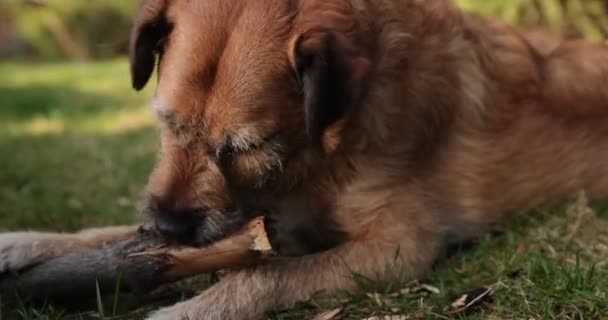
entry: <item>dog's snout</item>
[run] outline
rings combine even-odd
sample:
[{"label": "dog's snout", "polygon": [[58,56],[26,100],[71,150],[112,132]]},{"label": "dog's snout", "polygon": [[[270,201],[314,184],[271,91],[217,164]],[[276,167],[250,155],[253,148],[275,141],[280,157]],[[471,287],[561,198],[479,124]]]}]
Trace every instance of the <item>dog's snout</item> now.
[{"label": "dog's snout", "polygon": [[146,208],[146,214],[153,219],[154,226],[158,233],[171,242],[184,243],[191,243],[195,242],[197,230],[202,223],[205,217],[205,209],[201,208],[190,208],[186,209],[178,208],[174,206],[170,206],[156,199],[150,199]]},{"label": "dog's snout", "polygon": [[165,238],[170,242],[185,243],[193,243],[196,238],[196,232],[199,222],[191,217],[177,216],[169,216],[165,214],[157,217],[154,222],[156,230]]}]

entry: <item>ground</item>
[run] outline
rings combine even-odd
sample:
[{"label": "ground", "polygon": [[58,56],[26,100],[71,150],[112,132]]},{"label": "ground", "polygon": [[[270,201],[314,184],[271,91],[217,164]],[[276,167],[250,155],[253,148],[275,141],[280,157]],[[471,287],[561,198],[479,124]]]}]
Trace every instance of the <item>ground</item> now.
[{"label": "ground", "polygon": [[[117,60],[90,64],[37,64],[11,63],[0,64],[0,226],[0,231],[24,229],[70,231],[85,227],[129,223],[134,222],[137,203],[148,174],[154,163],[158,141],[152,118],[145,106],[151,92],[136,93],[130,90],[127,61]],[[470,248],[463,249],[439,261],[428,277],[415,283],[379,286],[360,279],[367,293],[355,296],[346,296],[330,301],[311,301],[294,310],[273,315],[271,319],[310,319],[324,311],[340,311],[337,316],[318,319],[548,319],[608,319],[608,207],[601,204],[589,209],[582,193],[565,209],[539,209],[516,218],[500,232],[488,236]],[[148,309],[112,316],[122,301],[101,303],[90,311],[69,313],[52,306],[2,305],[0,296],[0,319],[138,319]],[[480,306],[461,313],[452,313],[450,303],[464,293],[477,288],[492,288],[492,297]]]}]

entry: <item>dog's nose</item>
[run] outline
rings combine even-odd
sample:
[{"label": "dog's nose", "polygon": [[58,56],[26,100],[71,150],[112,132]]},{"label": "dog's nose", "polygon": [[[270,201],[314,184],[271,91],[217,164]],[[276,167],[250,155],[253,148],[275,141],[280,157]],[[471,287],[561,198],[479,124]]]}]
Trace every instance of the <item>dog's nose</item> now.
[{"label": "dog's nose", "polygon": [[185,243],[193,241],[195,234],[195,227],[191,226],[181,223],[177,223],[173,221],[166,221],[166,219],[156,219],[155,224],[156,230],[165,238],[171,242]]},{"label": "dog's nose", "polygon": [[155,228],[167,241],[185,244],[194,243],[196,239],[198,229],[202,221],[202,216],[200,210],[184,210],[183,212],[161,213],[155,217]]},{"label": "dog's nose", "polygon": [[151,220],[157,232],[169,242],[173,243],[190,244],[194,242],[201,225],[204,221],[208,211],[203,208],[198,208],[186,206],[155,195],[149,195],[144,201],[142,207],[141,214]]}]

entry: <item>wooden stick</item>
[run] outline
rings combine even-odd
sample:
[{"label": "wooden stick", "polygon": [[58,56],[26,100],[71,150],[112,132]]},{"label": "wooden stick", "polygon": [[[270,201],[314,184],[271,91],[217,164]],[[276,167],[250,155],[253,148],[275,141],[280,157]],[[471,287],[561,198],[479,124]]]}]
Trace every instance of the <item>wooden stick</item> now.
[{"label": "wooden stick", "polygon": [[207,247],[202,248],[166,246],[154,232],[142,229],[135,238],[101,247],[87,252],[56,258],[33,267],[17,275],[0,280],[0,293],[5,295],[17,293],[21,299],[36,300],[48,299],[60,301],[95,297],[97,284],[101,293],[109,293],[115,290],[119,277],[123,289],[129,291],[144,291],[154,289],[160,285],[203,273],[244,266],[256,262],[272,253],[261,218],[257,218],[240,231]]}]

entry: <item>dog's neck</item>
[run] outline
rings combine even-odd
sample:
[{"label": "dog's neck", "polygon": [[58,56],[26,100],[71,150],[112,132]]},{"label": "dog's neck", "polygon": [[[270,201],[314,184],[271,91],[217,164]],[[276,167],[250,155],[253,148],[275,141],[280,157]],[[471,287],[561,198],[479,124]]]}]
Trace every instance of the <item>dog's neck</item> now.
[{"label": "dog's neck", "polygon": [[[396,3],[375,3],[372,7],[365,1],[353,0],[358,22],[358,30],[361,34],[360,51],[371,60],[371,69],[363,97],[344,125],[350,127],[342,138],[342,145],[348,146],[349,150],[340,150],[345,153],[382,155],[419,162],[433,154],[454,124],[458,114],[462,113],[462,118],[477,119],[482,111],[485,91],[484,78],[476,53],[468,41],[464,39],[464,28],[454,28],[454,25],[463,25],[463,17],[456,9],[446,3],[430,9],[426,6],[413,6],[407,1]],[[388,5],[411,6],[412,13],[408,17],[398,16],[396,12],[404,12],[402,8],[389,8]],[[441,61],[441,63],[429,63],[429,61]],[[464,56],[468,61],[462,61]]]}]

